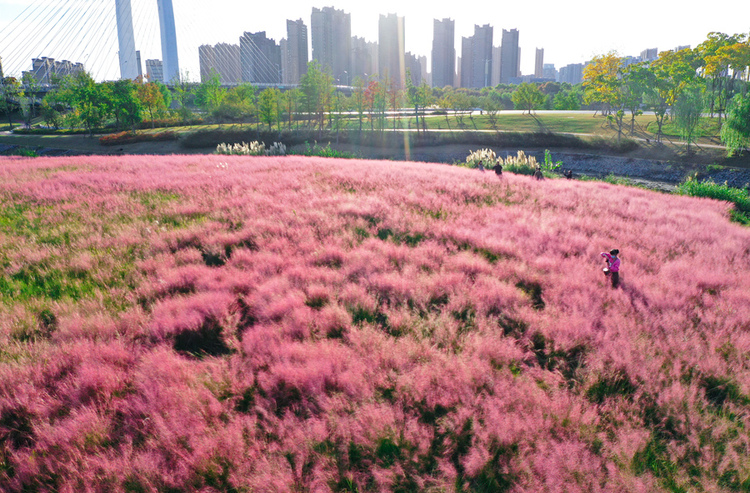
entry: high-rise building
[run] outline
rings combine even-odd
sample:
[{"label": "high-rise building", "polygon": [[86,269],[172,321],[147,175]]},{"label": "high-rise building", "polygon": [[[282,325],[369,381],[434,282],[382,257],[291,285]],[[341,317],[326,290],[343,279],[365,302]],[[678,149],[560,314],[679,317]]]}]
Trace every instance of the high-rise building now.
[{"label": "high-rise building", "polygon": [[[543,61],[544,57],[544,49],[537,48],[536,50],[535,65],[534,78],[544,78],[544,65]],[[520,60],[520,55],[519,58]]]},{"label": "high-rise building", "polygon": [[640,55],[640,61],[645,62],[656,60],[658,56],[658,49],[656,48],[650,48],[652,49],[647,49],[642,51]]},{"label": "high-rise building", "polygon": [[138,76],[139,80],[143,78],[141,54],[139,50],[137,50],[136,53],[136,63],[138,72]]},{"label": "high-rise building", "polygon": [[32,59],[32,70],[22,72],[22,78],[26,76],[32,77],[35,81],[41,85],[50,85],[56,83],[55,78],[67,76],[86,71],[82,63],[74,63],[67,60],[57,61],[54,58],[44,57]]},{"label": "high-rise building", "polygon": [[499,84],[500,82],[501,61],[502,57],[502,51],[500,46],[493,46],[492,53],[492,69],[491,84],[493,87]]},{"label": "high-rise building", "polygon": [[353,37],[351,41],[352,50],[351,57],[351,79],[348,85],[353,85],[354,80],[357,76],[364,80],[374,75],[378,72],[378,42],[368,42],[363,38]]},{"label": "high-rise building", "polygon": [[393,14],[380,15],[379,20],[379,39],[378,46],[379,56],[378,69],[381,80],[389,79],[395,86],[403,88],[405,80],[405,26],[404,17]]},{"label": "high-rise building", "polygon": [[224,43],[220,43],[214,46],[208,45],[201,45],[199,48],[199,61],[201,82],[206,82],[215,72],[219,77],[221,85],[231,85],[240,83],[241,79],[240,72],[240,45]]},{"label": "high-rise building", "polygon": [[492,45],[493,29],[489,24],[482,26],[475,25],[474,36],[467,38],[462,38],[462,48],[461,87],[472,88],[479,88],[491,86],[492,80],[492,67],[493,49]]},{"label": "high-rise building", "polygon": [[422,68],[418,57],[409,52],[405,53],[405,66],[407,73],[409,76],[412,84],[415,86],[421,85],[423,79]]},{"label": "high-rise building", "polygon": [[568,83],[573,85],[581,83],[583,78],[583,64],[570,64],[560,68],[559,75],[559,81]]},{"label": "high-rise building", "polygon": [[434,87],[438,87],[453,86],[455,75],[456,52],[455,47],[455,25],[454,20],[445,17],[442,21],[435,19],[433,25],[432,64],[432,83]]},{"label": "high-rise building", "polygon": [[146,77],[149,82],[164,82],[164,78],[163,65],[162,61],[157,59],[148,59],[145,61],[146,71]]},{"label": "high-rise building", "polygon": [[214,47],[210,45],[200,45],[198,49],[199,59],[199,70],[201,83],[204,83],[210,79],[212,72],[216,71],[216,62],[214,50]]},{"label": "high-rise building", "polygon": [[118,53],[121,79],[126,79],[135,80],[139,74],[137,63],[131,5],[130,0],[115,0],[117,30],[118,36]]},{"label": "high-rise building", "polygon": [[431,72],[428,71],[427,56],[418,56],[417,59],[420,65],[421,69],[422,79],[422,83],[426,83],[428,86],[432,86],[431,76]]},{"label": "high-rise building", "polygon": [[519,37],[519,33],[517,29],[507,30],[503,29],[502,33],[501,58],[500,83],[509,83],[511,78],[516,78],[520,76],[519,70],[520,64]]},{"label": "high-rise building", "polygon": [[543,67],[543,78],[547,79],[556,80],[558,79],[558,76],[557,71],[554,64],[544,64]]},{"label": "high-rise building", "polygon": [[349,84],[351,77],[351,18],[350,14],[332,7],[324,7],[323,9],[313,8],[311,18],[312,44],[312,58],[319,63],[321,67],[332,75],[335,84]]},{"label": "high-rise building", "polygon": [[282,40],[282,82],[285,84],[298,84],[302,76],[307,73],[308,53],[308,35],[307,28],[302,19],[295,21],[287,20],[287,36],[286,40]]},{"label": "high-rise building", "polygon": [[621,66],[624,68],[630,65],[636,64],[641,62],[640,57],[629,56],[625,56],[620,58],[621,62]]},{"label": "high-rise building", "polygon": [[265,31],[254,33],[245,32],[240,39],[240,57],[241,79],[244,82],[275,84],[281,83],[281,51],[280,46],[276,44],[274,40],[266,37]]},{"label": "high-rise building", "polygon": [[174,15],[172,0],[157,0],[157,4],[159,16],[163,65],[164,83],[171,83],[180,79],[180,75]]}]

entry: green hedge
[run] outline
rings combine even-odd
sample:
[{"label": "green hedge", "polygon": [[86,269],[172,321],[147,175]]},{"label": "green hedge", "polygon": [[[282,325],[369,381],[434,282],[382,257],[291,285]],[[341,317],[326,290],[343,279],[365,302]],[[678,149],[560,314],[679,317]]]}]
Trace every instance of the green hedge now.
[{"label": "green hedge", "polygon": [[738,188],[731,187],[726,184],[717,184],[712,181],[701,181],[691,179],[679,184],[676,190],[678,194],[709,198],[731,202],[735,207],[731,214],[733,220],[746,225],[750,225],[750,198],[747,190]]}]

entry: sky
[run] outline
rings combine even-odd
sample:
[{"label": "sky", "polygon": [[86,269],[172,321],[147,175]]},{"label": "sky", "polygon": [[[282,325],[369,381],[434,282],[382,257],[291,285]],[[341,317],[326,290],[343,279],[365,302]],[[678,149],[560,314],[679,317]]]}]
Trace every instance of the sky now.
[{"label": "sky", "polygon": [[[197,79],[198,69],[197,47],[201,44],[236,43],[243,32],[266,31],[267,35],[277,41],[286,36],[286,19],[302,19],[309,28],[312,8],[331,6],[351,13],[352,35],[377,42],[379,14],[394,13],[405,17],[406,49],[416,55],[430,57],[434,19],[455,19],[456,49],[460,55],[461,37],[473,35],[474,25],[490,24],[494,29],[494,45],[499,46],[503,29],[518,29],[521,52],[521,70],[523,74],[533,73],[536,48],[544,48],[544,63],[554,63],[557,69],[571,63],[582,63],[599,54],[615,51],[621,56],[638,55],[646,48],[671,49],[683,45],[697,46],[709,32],[718,31],[730,34],[750,32],[750,4],[745,0],[715,0],[698,8],[683,0],[633,0],[626,2],[583,1],[565,2],[546,0],[505,2],[490,2],[479,0],[441,1],[385,0],[371,1],[335,0],[320,2],[305,0],[281,0],[274,2],[250,2],[246,0],[173,0],[177,26],[180,66]],[[31,57],[47,56],[84,62],[97,79],[118,78],[116,33],[114,29],[114,0],[0,0],[0,53],[5,71],[29,70]],[[143,59],[161,58],[156,0],[132,0],[136,42]],[[55,26],[63,26],[66,18],[74,18],[73,12],[88,12],[96,18],[82,28],[83,20],[72,21],[65,34],[49,35]],[[54,12],[64,20],[41,22],[42,13]]]}]

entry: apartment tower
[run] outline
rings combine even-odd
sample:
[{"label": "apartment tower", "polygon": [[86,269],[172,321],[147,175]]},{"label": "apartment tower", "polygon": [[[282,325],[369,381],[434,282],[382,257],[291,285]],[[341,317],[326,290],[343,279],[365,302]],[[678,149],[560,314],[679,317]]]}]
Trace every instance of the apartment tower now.
[{"label": "apartment tower", "polygon": [[456,66],[455,33],[455,22],[451,19],[447,18],[442,20],[434,20],[432,52],[432,83],[433,87],[439,87],[452,86],[454,82]]},{"label": "apartment tower", "polygon": [[398,87],[403,88],[405,84],[405,26],[404,17],[393,14],[379,16],[378,69],[381,80],[385,80],[386,78]]},{"label": "apartment tower", "polygon": [[329,72],[332,76],[335,84],[349,84],[351,79],[351,16],[342,10],[338,10],[332,7],[324,7],[323,9],[313,8],[311,17],[312,51],[313,60],[317,61],[323,69]]},{"label": "apartment tower", "polygon": [[214,72],[218,75],[222,85],[231,85],[240,83],[241,79],[240,60],[240,47],[236,44],[220,43],[214,46],[208,45],[201,45],[199,48],[199,61],[201,82],[206,82]]},{"label": "apartment tower", "polygon": [[280,46],[276,44],[274,40],[266,37],[265,31],[254,33],[245,32],[240,39],[240,60],[241,78],[242,82],[273,84],[281,83],[281,51]]},{"label": "apartment tower", "polygon": [[544,55],[544,49],[536,48],[535,66],[534,77],[537,78],[544,78],[544,65],[543,61]]},{"label": "apartment tower", "polygon": [[461,87],[472,88],[479,88],[491,86],[492,80],[492,68],[493,48],[492,44],[493,34],[493,28],[488,24],[483,26],[475,25],[474,35],[470,37],[462,37],[461,75]]},{"label": "apartment tower", "polygon": [[298,84],[302,76],[307,73],[308,53],[308,33],[307,28],[302,19],[295,21],[287,20],[287,37],[282,46],[282,81],[286,84]]},{"label": "apartment tower", "polygon": [[501,55],[500,83],[509,83],[512,78],[516,78],[520,76],[519,69],[520,65],[519,46],[519,33],[517,29],[507,30],[503,29],[502,34]]}]

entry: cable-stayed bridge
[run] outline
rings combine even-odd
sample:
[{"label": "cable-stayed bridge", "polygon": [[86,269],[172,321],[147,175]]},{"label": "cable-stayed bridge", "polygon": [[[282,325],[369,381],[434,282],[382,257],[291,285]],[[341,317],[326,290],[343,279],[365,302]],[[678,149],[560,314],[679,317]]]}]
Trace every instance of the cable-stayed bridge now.
[{"label": "cable-stayed bridge", "polygon": [[[135,79],[140,74],[147,76],[147,65],[155,68],[157,60],[161,62],[162,80],[169,83],[179,78],[196,81],[198,77],[199,41],[201,35],[212,28],[218,29],[222,26],[213,26],[198,14],[198,2],[205,4],[202,0],[179,0],[173,4],[172,0],[32,0],[6,25],[0,19],[0,57],[3,75],[21,79],[23,73],[37,71],[35,78],[39,80],[40,67],[59,69],[63,74],[79,64],[97,80]],[[276,76],[278,69],[259,49],[249,54],[243,51],[241,63],[251,65],[266,78]],[[233,35],[235,44],[242,33]],[[42,83],[50,82],[47,77]]]}]

